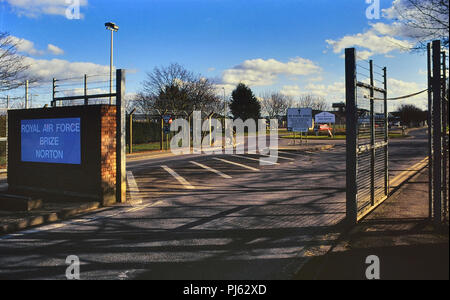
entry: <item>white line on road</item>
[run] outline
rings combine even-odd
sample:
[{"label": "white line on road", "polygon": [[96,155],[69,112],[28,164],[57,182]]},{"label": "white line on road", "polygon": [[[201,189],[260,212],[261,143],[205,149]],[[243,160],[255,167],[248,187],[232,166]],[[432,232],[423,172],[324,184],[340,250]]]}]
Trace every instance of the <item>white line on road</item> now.
[{"label": "white line on road", "polygon": [[157,206],[157,205],[162,204],[165,202],[163,201],[157,201],[157,202],[150,204],[142,205],[126,210],[126,212],[136,212],[142,210],[146,208]]},{"label": "white line on road", "polygon": [[127,179],[129,190],[131,201],[129,202],[133,205],[142,203],[142,199],[139,194],[139,189],[133,174],[131,171],[128,171],[127,174]]},{"label": "white line on road", "polygon": [[273,165],[279,165],[279,163],[275,163],[270,161],[263,160],[259,158],[259,159],[252,158],[241,155],[231,155],[234,157],[241,158],[249,160],[254,161],[265,163]]},{"label": "white line on road", "polygon": [[191,161],[189,162],[200,167],[216,174],[226,179],[231,179],[232,177],[219,171],[207,166],[200,163],[193,161]]},{"label": "white line on road", "polygon": [[24,237],[24,236],[37,233],[45,232],[53,230],[58,229],[71,225],[79,225],[99,220],[105,219],[109,219],[120,215],[124,213],[135,212],[142,210],[146,208],[153,207],[164,203],[164,201],[158,201],[156,202],[137,206],[127,210],[122,210],[116,213],[110,214],[111,215],[92,217],[88,217],[80,219],[76,219],[69,221],[46,225],[37,228],[24,231],[18,233],[14,233],[3,236],[0,237],[0,241],[5,240]]},{"label": "white line on road", "polygon": [[295,159],[291,158],[284,157],[280,156],[269,155],[259,154],[262,156],[272,158],[276,158],[284,160],[295,161]]},{"label": "white line on road", "polygon": [[217,158],[213,158],[213,159],[229,164],[237,166],[248,169],[254,171],[260,171],[259,169],[255,168],[245,165],[230,161],[223,159]]},{"label": "white line on road", "polygon": [[161,167],[170,174],[181,184],[186,188],[184,189],[195,189],[195,187],[190,184],[187,180],[182,177],[173,170],[167,166],[166,165],[162,165]]}]

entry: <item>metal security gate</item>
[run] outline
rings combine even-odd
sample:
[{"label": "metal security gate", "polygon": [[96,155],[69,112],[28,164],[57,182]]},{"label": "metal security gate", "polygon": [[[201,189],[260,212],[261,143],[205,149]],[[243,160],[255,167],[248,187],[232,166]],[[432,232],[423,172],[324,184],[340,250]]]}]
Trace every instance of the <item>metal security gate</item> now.
[{"label": "metal security gate", "polygon": [[427,48],[428,52],[428,92],[429,117],[428,121],[429,125],[429,191],[430,206],[429,216],[437,226],[448,221],[448,151],[449,147],[448,124],[448,102],[449,96],[447,72],[447,57],[446,52],[442,49],[440,41],[433,41],[433,44],[429,43]]},{"label": "metal security gate", "polygon": [[347,149],[347,218],[349,222],[354,224],[366,215],[386,199],[389,193],[388,162],[388,123],[387,100],[387,82],[386,69],[375,65],[372,61],[357,59],[355,48],[350,48],[345,51],[346,61],[346,117]]}]

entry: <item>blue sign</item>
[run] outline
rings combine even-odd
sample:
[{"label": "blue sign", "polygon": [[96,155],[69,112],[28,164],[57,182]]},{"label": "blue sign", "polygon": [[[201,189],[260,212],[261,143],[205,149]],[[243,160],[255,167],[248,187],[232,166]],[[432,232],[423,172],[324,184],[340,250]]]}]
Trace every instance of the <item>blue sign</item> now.
[{"label": "blue sign", "polygon": [[61,164],[72,164],[77,165],[81,164],[81,139],[80,135],[81,129],[81,123],[80,118],[62,118],[60,119],[47,119],[21,120],[21,160],[25,162],[50,163]]}]

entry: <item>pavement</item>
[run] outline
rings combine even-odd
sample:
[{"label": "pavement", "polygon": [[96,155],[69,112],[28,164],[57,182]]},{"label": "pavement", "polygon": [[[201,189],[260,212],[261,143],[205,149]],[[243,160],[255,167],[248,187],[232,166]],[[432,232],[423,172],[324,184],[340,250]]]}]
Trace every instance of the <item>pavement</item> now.
[{"label": "pavement", "polygon": [[[129,181],[128,195],[133,204],[120,205],[95,211],[76,218],[7,235],[0,236],[0,279],[65,279],[65,257],[76,254],[81,260],[81,279],[292,279],[310,260],[311,255],[326,255],[338,241],[342,230],[339,226],[345,216],[345,143],[337,140],[330,149],[319,151],[281,150],[278,163],[260,166],[259,159],[268,159],[261,154],[249,155],[225,155],[221,154],[174,156],[129,161],[126,168]],[[413,165],[423,160],[427,153],[426,130],[411,132],[412,138],[392,141],[390,147],[390,177],[394,178]],[[327,146],[322,142],[314,142],[315,146]]]},{"label": "pavement", "polygon": [[425,168],[406,183],[392,196],[349,232],[343,235],[338,242],[326,255],[313,257],[296,276],[296,279],[341,280],[366,280],[366,258],[375,254],[380,260],[380,279],[385,280],[449,280],[449,244],[448,225],[440,228],[435,228],[429,219],[428,186],[428,168]]}]

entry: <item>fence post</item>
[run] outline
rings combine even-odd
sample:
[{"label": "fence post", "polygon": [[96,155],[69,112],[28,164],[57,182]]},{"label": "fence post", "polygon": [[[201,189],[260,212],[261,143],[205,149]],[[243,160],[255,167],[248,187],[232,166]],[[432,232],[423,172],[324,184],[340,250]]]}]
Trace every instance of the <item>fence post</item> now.
[{"label": "fence post", "polygon": [[162,114],[160,118],[161,120],[161,132],[160,147],[160,151],[163,151],[164,149],[164,120]]},{"label": "fence post", "polygon": [[434,221],[438,226],[442,220],[442,127],[441,92],[441,44],[439,40],[432,42],[433,52],[432,56],[433,62],[433,78],[432,82],[433,92],[433,138],[434,152],[433,166],[434,188],[433,186],[434,193],[433,197],[434,201],[433,205]]},{"label": "fence post", "polygon": [[28,92],[29,88],[29,82],[30,81],[26,80],[25,85],[25,109],[28,109],[28,104],[29,90]]},{"label": "fence post", "polygon": [[373,60],[369,60],[370,72],[370,86],[371,84],[370,93],[370,140],[371,152],[370,173],[370,177],[371,177],[370,181],[371,201],[371,205],[374,206],[375,204],[375,160],[376,156],[375,143],[375,128],[376,126],[375,121],[374,98],[374,81],[373,64]]},{"label": "fence post", "polygon": [[84,101],[84,105],[89,105],[89,101],[87,95],[87,76],[85,73],[84,78],[84,94],[85,98]]},{"label": "fence post", "polygon": [[354,48],[347,48],[345,51],[346,86],[346,168],[346,214],[347,222],[351,225],[356,224],[357,220],[357,190],[356,183],[357,163],[356,159],[357,155],[357,124],[358,120],[356,102],[356,54]]},{"label": "fence post", "polygon": [[385,67],[383,68],[384,82],[384,91],[385,89],[384,98],[384,116],[385,120],[384,124],[385,128],[385,132],[384,133],[385,137],[384,141],[386,145],[385,146],[385,157],[384,155],[385,163],[385,195],[388,196],[389,194],[390,185],[389,180],[389,144],[388,146],[389,138],[389,119],[387,103],[387,92],[388,88],[387,77],[387,68]]},{"label": "fence post", "polygon": [[429,157],[429,216],[430,221],[433,217],[433,198],[434,194],[433,187],[434,189],[433,178],[433,134],[433,104],[432,99],[433,95],[432,80],[432,57],[431,53],[432,53],[431,43],[427,43],[427,61],[428,83],[428,139],[429,147],[428,151]]},{"label": "fence post", "polygon": [[447,90],[447,75],[446,52],[442,50],[442,71],[443,69],[442,76],[442,85],[441,89],[442,93],[441,99],[442,107],[442,123],[443,133],[442,137],[443,145],[443,162],[442,175],[443,199],[442,197],[443,205],[443,214],[442,219],[445,219],[447,212],[447,199],[448,201],[447,193],[448,189],[447,184],[447,175],[448,168],[447,170],[448,156],[448,145],[446,137],[447,128],[448,122],[447,124],[448,112],[448,102],[445,101]]},{"label": "fence post", "polygon": [[126,132],[126,114],[125,116],[126,110],[125,106],[123,102],[125,97],[125,83],[126,75],[125,70],[119,69],[116,72],[116,147],[117,145],[116,154],[116,184],[117,202],[122,203],[126,202]]},{"label": "fence post", "polygon": [[8,170],[8,162],[9,148],[8,150],[9,145],[8,141],[9,133],[9,96],[6,96],[6,101],[7,99],[6,106],[6,122],[5,126],[6,132],[6,144],[5,148],[6,160],[6,170]]},{"label": "fence post", "polygon": [[56,94],[56,80],[57,79],[53,78],[52,83],[52,100],[51,105],[52,107],[56,107],[56,101],[55,103]]},{"label": "fence post", "polygon": [[136,110],[137,109],[134,109],[130,112],[129,117],[129,153],[132,154],[133,152],[133,116]]}]

